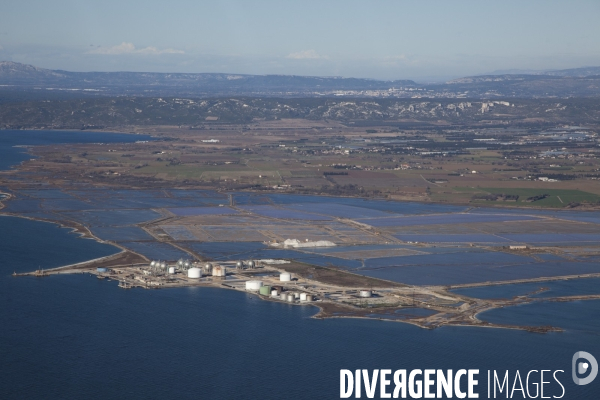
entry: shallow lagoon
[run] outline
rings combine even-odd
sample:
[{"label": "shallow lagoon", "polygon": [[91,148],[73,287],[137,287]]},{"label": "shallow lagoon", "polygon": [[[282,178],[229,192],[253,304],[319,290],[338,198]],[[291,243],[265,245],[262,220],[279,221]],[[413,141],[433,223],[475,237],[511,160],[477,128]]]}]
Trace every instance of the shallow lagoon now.
[{"label": "shallow lagoon", "polygon": [[403,241],[412,242],[446,243],[478,243],[501,244],[506,244],[512,242],[512,239],[504,238],[498,235],[486,234],[398,234],[393,236]]},{"label": "shallow lagoon", "polygon": [[330,217],[321,215],[314,214],[306,212],[297,211],[290,209],[281,208],[268,205],[256,205],[254,206],[240,206],[241,209],[247,210],[259,215],[268,217],[284,219],[295,219],[299,220],[316,221],[320,220],[327,221],[331,219]]},{"label": "shallow lagoon", "polygon": [[455,267],[443,265],[437,265],[425,266],[417,265],[366,270],[362,269],[358,272],[363,275],[410,284],[421,285],[450,285],[466,283],[476,283],[480,282],[535,278],[543,276],[555,276],[584,274],[591,273],[600,273],[600,264],[579,262],[573,263],[559,262],[557,263],[539,263],[504,265],[497,266],[492,263],[485,265],[463,265]]},{"label": "shallow lagoon", "polygon": [[430,225],[464,223],[482,223],[512,221],[525,221],[538,220],[539,218],[531,216],[507,215],[495,215],[461,213],[457,214],[449,214],[429,215],[405,217],[393,217],[366,219],[358,219],[358,221],[376,227],[401,226]]},{"label": "shallow lagoon", "polygon": [[[416,250],[426,254],[385,257],[386,245],[341,246],[336,248],[299,250],[268,248],[259,243],[248,248],[244,243],[226,242],[222,244],[197,242],[194,235],[175,227],[173,233],[180,240],[186,240],[186,246],[210,259],[227,260],[258,258],[287,258],[322,266],[335,266],[370,276],[410,284],[449,284],[468,283],[499,279],[504,280],[556,275],[599,272],[599,268],[590,260],[579,263],[548,257],[544,263],[534,262],[533,258],[499,252],[491,252],[466,246],[448,247],[426,247],[398,245],[392,247]],[[181,190],[176,197],[167,197],[163,191],[147,191],[121,190],[116,193],[100,195],[96,189],[88,190],[78,190],[78,197],[85,199],[86,194],[92,198],[93,204],[80,200],[57,196],[55,192],[50,192],[47,199],[16,200],[8,202],[8,211],[40,214],[41,210],[55,210],[89,226],[102,239],[116,241],[122,245],[153,259],[158,258],[172,260],[188,256],[171,245],[156,242],[134,224],[155,219],[161,215],[151,209],[165,205],[199,203],[207,199],[223,201],[225,196],[204,190],[186,198]],[[275,218],[296,218],[300,221],[327,221],[331,216],[308,213],[302,210],[322,208],[322,213],[334,210],[338,199],[342,204],[342,214],[355,211],[359,203],[364,215],[381,213],[382,205],[390,206],[389,202],[352,199],[319,198],[315,196],[257,195],[233,193],[234,199],[262,199],[263,205],[242,206],[247,210]],[[483,242],[490,240],[492,244],[505,244],[501,238],[517,241],[540,240],[573,243],[595,242],[600,235],[590,234],[546,234],[504,235],[500,238],[494,235],[398,235],[402,240],[418,242],[472,243],[477,239]],[[367,219],[384,225],[401,221],[409,225],[421,222],[430,223],[443,221],[450,222],[465,219],[481,222],[513,220],[527,221],[527,215],[508,215],[504,213],[445,214]],[[235,212],[228,207],[221,207],[196,205],[192,208],[176,207],[184,214],[213,215]],[[374,250],[367,260],[346,260],[335,256],[345,251]],[[446,206],[424,205],[424,210],[446,209]],[[265,204],[266,198],[272,204],[278,201],[284,204],[283,208]],[[274,224],[288,225],[285,220],[273,220]],[[409,208],[415,212],[418,206],[412,203]],[[27,194],[42,196],[44,191]],[[299,200],[309,200],[304,204],[298,204]],[[401,211],[403,204],[398,204],[397,211]],[[135,209],[123,208],[135,204]],[[381,256],[377,256],[377,250],[381,250]]]},{"label": "shallow lagoon", "polygon": [[144,255],[150,259],[159,260],[177,260],[181,258],[189,258],[188,254],[168,244],[154,241],[140,242],[135,242],[131,241],[129,242],[121,242],[119,244],[139,253]]},{"label": "shallow lagoon", "polygon": [[380,217],[393,216],[393,213],[370,208],[353,206],[336,203],[302,203],[300,204],[294,204],[286,205],[285,208],[330,216],[345,218],[357,218]]},{"label": "shallow lagoon", "polygon": [[[572,353],[583,349],[600,355],[598,317],[600,302],[548,303],[502,309],[483,317],[514,324],[544,324],[548,321],[561,321],[566,333],[542,335],[497,329],[446,327],[430,331],[405,324],[353,319],[312,320],[315,308],[259,301],[253,295],[211,288],[187,288],[155,291],[118,289],[115,282],[101,281],[87,275],[56,276],[45,278],[13,278],[8,275],[14,271],[28,271],[39,265],[54,267],[115,253],[114,247],[83,239],[53,225],[13,218],[0,217],[0,252],[4,261],[0,266],[0,353],[4,359],[0,366],[0,392],[6,398],[199,398],[336,398],[339,394],[339,370],[365,368],[470,368],[506,370],[561,369],[569,371]],[[466,208],[460,207],[374,201],[371,208],[381,210],[387,207],[400,213],[457,212]],[[597,386],[576,387],[567,376],[563,381],[569,400],[598,398]],[[305,196],[272,197],[249,195],[258,204],[267,204],[274,199],[294,203]],[[335,202],[357,206],[369,203],[354,199],[331,199]],[[40,215],[39,201],[34,203],[32,216]],[[310,385],[290,385],[290,378]],[[485,397],[484,382],[479,397]],[[324,202],[323,198],[314,197],[314,202]],[[117,207],[121,203],[120,199],[110,205]],[[32,252],[31,239],[37,240]],[[203,198],[206,204],[214,200]],[[212,248],[220,244],[206,244]]]},{"label": "shallow lagoon", "polygon": [[236,214],[239,212],[229,207],[180,207],[178,208],[168,208],[167,210],[178,216],[184,216],[207,215],[227,215]]},{"label": "shallow lagoon", "polygon": [[92,210],[88,211],[74,212],[65,213],[63,214],[91,226],[125,226],[153,220],[161,217],[162,215],[152,210],[103,210],[101,211]]},{"label": "shallow lagoon", "polygon": [[485,321],[501,324],[512,324],[515,320],[522,321],[527,321],[526,324],[533,326],[556,326],[567,330],[567,332],[580,331],[594,332],[596,335],[600,335],[600,319],[597,317],[600,310],[600,301],[596,300],[590,300],[586,301],[564,302],[556,302],[548,303],[542,302],[490,310],[479,314],[478,318]]},{"label": "shallow lagoon", "polygon": [[511,298],[515,296],[520,296],[532,293],[544,288],[549,290],[533,295],[533,297],[550,297],[579,295],[596,294],[600,294],[600,278],[587,278],[585,279],[574,279],[562,281],[536,282],[495,286],[489,286],[459,289],[451,290],[455,293],[471,297],[486,299],[490,299]]},{"label": "shallow lagoon", "polygon": [[[533,277],[540,274],[547,276],[593,272],[598,272],[594,257],[580,258],[583,262],[573,262],[547,255],[539,256],[544,262],[535,261],[529,257],[470,248],[467,243],[488,243],[503,246],[511,241],[535,244],[596,244],[600,239],[600,234],[559,233],[490,235],[462,234],[458,235],[440,234],[427,235],[397,234],[404,241],[450,244],[457,243],[457,247],[419,247],[399,244],[393,247],[415,250],[426,254],[389,257],[385,253],[388,248],[383,245],[340,246],[336,248],[300,250],[269,248],[259,243],[207,243],[199,242],[190,230],[174,226],[170,231],[177,239],[186,241],[185,245],[211,259],[288,258],[323,266],[335,266],[363,274],[406,283],[448,284]],[[155,242],[153,238],[134,225],[158,218],[161,214],[152,210],[165,208],[179,215],[209,215],[236,214],[230,207],[214,207],[218,204],[228,204],[230,195],[207,190],[103,190],[87,186],[64,193],[52,188],[25,190],[17,193],[17,200],[7,202],[6,211],[58,220],[64,215],[86,225],[102,239],[115,241],[150,258],[177,259],[187,254],[167,244]],[[376,226],[411,226],[427,224],[481,223],[538,220],[545,216],[563,217],[572,220],[591,222],[600,221],[600,213],[585,213],[531,210],[501,210],[478,208],[465,212],[467,207],[332,197],[253,193],[231,193],[233,200],[238,207],[272,219],[272,226],[289,226],[290,220],[302,227],[318,224],[324,229],[335,229],[350,243],[360,241],[361,232],[354,227],[343,224],[333,218],[352,218]],[[360,259],[346,260],[340,257],[345,251],[373,250],[364,262]],[[233,225],[222,229],[217,226],[205,227],[219,239],[229,239],[228,231],[236,229]],[[230,223],[249,223],[253,230],[251,218],[222,215]],[[74,142],[84,134],[72,133],[63,137]],[[280,235],[288,235],[288,230],[273,228]],[[5,152],[16,152],[15,148],[5,148]],[[254,240],[262,235],[248,236],[249,240]],[[319,238],[328,233],[322,231]]]},{"label": "shallow lagoon", "polygon": [[153,140],[151,136],[115,133],[97,132],[90,131],[30,130],[2,130],[0,133],[0,169],[8,169],[12,166],[31,158],[32,156],[26,153],[28,149],[14,146],[24,146],[45,145],[65,143],[130,143],[143,140]]},{"label": "shallow lagoon", "polygon": [[[598,398],[597,386],[576,387],[568,375],[572,354],[582,349],[600,355],[598,316],[600,301],[580,302],[569,304],[546,303],[498,310],[499,314],[485,312],[481,317],[516,324],[545,324],[550,321],[562,321],[558,325],[567,328],[565,333],[541,335],[518,331],[464,327],[445,327],[431,331],[406,324],[363,319],[310,320],[317,308],[262,301],[249,294],[213,288],[187,288],[163,290],[119,289],[116,283],[99,280],[89,275],[69,275],[44,278],[14,278],[8,275],[14,270],[26,271],[43,262],[48,268],[114,253],[115,248],[79,237],[53,225],[13,218],[0,221],[8,229],[0,231],[0,253],[5,261],[0,268],[0,347],[3,361],[0,365],[0,392],[6,398],[81,398],[98,399],[127,397],[132,398],[215,398],[242,399],[258,397],[268,399],[338,398],[339,394],[339,369],[412,368],[428,367],[444,369],[472,368],[505,370],[560,369],[567,371],[563,380],[569,400]],[[29,240],[35,236],[39,244],[34,253],[30,251]],[[485,398],[485,382],[483,373],[479,398]],[[311,385],[289,385],[291,375],[297,380]]]}]

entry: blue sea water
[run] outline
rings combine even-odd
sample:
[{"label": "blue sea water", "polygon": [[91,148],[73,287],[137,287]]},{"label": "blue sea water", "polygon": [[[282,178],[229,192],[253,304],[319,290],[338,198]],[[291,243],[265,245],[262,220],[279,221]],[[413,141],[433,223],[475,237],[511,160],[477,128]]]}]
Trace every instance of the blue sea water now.
[{"label": "blue sea water", "polygon": [[[116,250],[112,247],[83,239],[55,225],[11,217],[2,217],[0,235],[0,302],[0,397],[9,399],[38,398],[54,399],[75,398],[97,399],[120,398],[246,399],[251,398],[326,399],[339,398],[339,369],[480,368],[480,398],[486,398],[486,370],[562,369],[567,399],[595,399],[600,395],[598,383],[578,388],[570,380],[570,358],[575,351],[583,350],[600,355],[600,302],[544,303],[507,309],[483,314],[486,319],[518,324],[564,323],[565,332],[541,335],[519,331],[465,327],[446,327],[431,331],[400,323],[350,319],[315,320],[310,318],[317,309],[262,301],[251,295],[218,288],[144,289],[122,290],[112,281],[101,281],[87,274],[66,275],[41,278],[9,276],[14,271],[28,271],[40,264],[56,266],[110,254]],[[34,252],[31,237],[36,237]]]},{"label": "blue sea water", "polygon": [[31,155],[27,154],[26,148],[16,147],[15,146],[47,145],[51,144],[68,143],[108,143],[131,142],[146,140],[152,140],[151,136],[85,131],[54,131],[38,130],[34,131],[20,130],[2,130],[0,133],[0,170],[7,169],[11,166],[31,158]]},{"label": "blue sea water", "polygon": [[[315,320],[316,307],[260,301],[253,295],[216,288],[190,288],[154,290],[122,290],[112,281],[101,281],[87,274],[63,275],[41,278],[9,276],[14,272],[30,271],[42,265],[48,268],[113,254],[117,248],[80,237],[56,225],[12,217],[0,217],[0,398],[15,399],[43,398],[48,399],[164,398],[199,399],[330,399],[339,397],[339,369],[480,368],[480,398],[486,398],[486,369],[504,370],[561,369],[565,371],[561,379],[566,389],[565,399],[595,399],[600,397],[600,381],[579,388],[570,380],[570,364],[573,353],[582,349],[600,357],[600,301],[565,303],[542,303],[491,311],[481,315],[483,319],[514,324],[552,324],[566,328],[565,332],[542,335],[518,331],[464,327],[445,327],[431,331],[400,323],[350,319]],[[6,139],[5,131],[0,134],[0,170],[27,158],[10,144],[27,144]],[[405,213],[435,212],[435,205],[427,205],[424,209],[413,203],[376,202],[378,210]],[[82,132],[50,137],[52,133],[35,132],[41,144],[52,140],[81,141]],[[216,244],[209,244],[203,250],[226,257],[235,257],[230,246],[215,249]],[[242,244],[242,253],[271,253],[257,244]],[[265,197],[247,195],[247,204],[269,204]],[[31,200],[27,210],[42,213],[38,200]],[[297,199],[274,196],[276,202],[298,203]],[[348,199],[344,204],[360,208],[362,200]],[[106,142],[108,134],[92,141]],[[460,211],[459,207],[446,207],[448,211]],[[156,249],[162,255],[172,249]],[[561,293],[571,293],[566,289],[555,289]],[[326,202],[315,196],[314,202]],[[154,204],[153,197],[144,201]]]}]

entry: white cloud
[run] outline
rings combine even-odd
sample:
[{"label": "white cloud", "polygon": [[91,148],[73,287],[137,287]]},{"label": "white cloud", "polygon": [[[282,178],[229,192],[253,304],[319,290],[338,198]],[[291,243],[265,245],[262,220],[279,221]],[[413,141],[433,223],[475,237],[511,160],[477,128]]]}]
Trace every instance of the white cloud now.
[{"label": "white cloud", "polygon": [[412,56],[408,56],[404,54],[398,54],[400,55],[387,56],[382,59],[382,64],[389,67],[398,66],[414,66],[419,64],[419,60]]},{"label": "white cloud", "polygon": [[156,55],[165,54],[184,54],[184,51],[170,48],[164,49],[160,49],[151,46],[139,49],[135,47],[133,43],[124,42],[119,45],[117,45],[110,47],[98,47],[94,49],[87,52],[89,54],[115,55],[128,54]]},{"label": "white cloud", "polygon": [[301,51],[289,54],[286,58],[291,59],[326,59],[329,57],[320,55],[314,50],[303,50],[305,51]]}]

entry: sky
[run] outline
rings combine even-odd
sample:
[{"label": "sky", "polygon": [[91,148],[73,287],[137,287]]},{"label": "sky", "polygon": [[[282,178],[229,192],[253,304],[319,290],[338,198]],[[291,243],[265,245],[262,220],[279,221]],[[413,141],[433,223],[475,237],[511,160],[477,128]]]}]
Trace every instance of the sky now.
[{"label": "sky", "polygon": [[278,0],[223,0],[219,1],[187,0],[1,0],[0,5],[0,61],[16,61],[44,68],[77,71],[217,72],[244,74],[274,74],[353,77],[383,79],[414,79],[420,81],[433,81],[506,70],[540,70],[600,66],[600,0],[514,0],[491,1],[459,0],[361,0]]}]

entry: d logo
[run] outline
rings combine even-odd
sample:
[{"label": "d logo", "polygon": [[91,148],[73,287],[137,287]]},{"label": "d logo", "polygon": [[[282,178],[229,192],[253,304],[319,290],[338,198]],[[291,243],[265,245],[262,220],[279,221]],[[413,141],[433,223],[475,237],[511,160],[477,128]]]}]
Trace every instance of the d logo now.
[{"label": "d logo", "polygon": [[[597,375],[598,371],[598,364],[595,358],[589,353],[582,351],[580,351],[575,353],[572,359],[572,377],[575,384],[580,385],[586,385],[590,383],[594,380]],[[588,376],[584,378],[579,378],[577,374],[585,374],[589,369],[590,371]],[[578,364],[578,359],[584,359],[587,361],[580,361]]]}]

